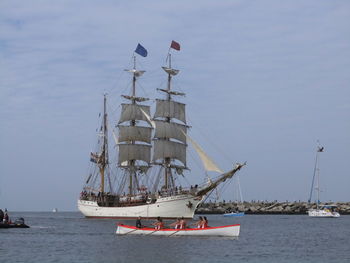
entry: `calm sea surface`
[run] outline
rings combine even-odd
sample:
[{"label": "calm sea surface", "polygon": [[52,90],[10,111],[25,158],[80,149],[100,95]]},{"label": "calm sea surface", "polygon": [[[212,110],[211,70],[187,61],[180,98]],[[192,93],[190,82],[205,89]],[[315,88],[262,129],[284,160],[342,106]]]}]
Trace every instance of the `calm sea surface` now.
[{"label": "calm sea surface", "polygon": [[[324,219],[310,218],[305,215],[249,215],[239,218],[225,218],[220,215],[208,215],[209,225],[214,226],[241,223],[241,235],[237,239],[213,237],[174,237],[138,236],[119,236],[115,234],[117,220],[107,220],[85,219],[80,213],[74,212],[43,213],[35,212],[13,213],[9,215],[13,218],[23,216],[31,227],[30,229],[0,229],[0,262],[8,263],[13,262],[118,262],[159,262],[163,263],[180,262],[309,262],[350,262],[350,216],[342,216],[337,219]],[[134,220],[128,222],[134,225]]]}]

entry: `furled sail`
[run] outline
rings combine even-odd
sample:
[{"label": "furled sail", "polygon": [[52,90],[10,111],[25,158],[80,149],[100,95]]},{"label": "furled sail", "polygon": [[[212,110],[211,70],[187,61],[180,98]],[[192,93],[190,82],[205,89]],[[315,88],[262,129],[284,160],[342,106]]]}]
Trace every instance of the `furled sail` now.
[{"label": "furled sail", "polygon": [[119,123],[132,120],[140,120],[147,121],[147,119],[145,115],[141,112],[143,111],[149,115],[150,115],[150,106],[145,105],[133,104],[122,104],[121,116],[120,117]]},{"label": "furled sail", "polygon": [[154,151],[153,160],[154,162],[160,159],[168,158],[175,159],[181,161],[186,167],[186,145],[181,143],[171,141],[163,140],[155,140],[154,143]]},{"label": "furled sail", "polygon": [[119,144],[119,154],[118,163],[120,166],[123,162],[127,161],[136,160],[141,160],[145,162],[150,163],[151,151],[151,147],[150,145],[138,144]]},{"label": "furled sail", "polygon": [[177,75],[178,74],[180,70],[177,70],[172,68],[166,67],[162,67],[165,72],[172,75],[173,76]]},{"label": "furled sail", "polygon": [[178,140],[184,143],[186,143],[186,137],[187,127],[188,126],[175,123],[167,122],[165,121],[155,120],[155,133],[154,137],[157,138],[161,138],[170,139],[170,138]]},{"label": "furled sail", "polygon": [[194,140],[187,135],[188,134],[183,133],[186,137],[191,143],[202,161],[206,171],[215,171],[220,173],[224,173],[223,172],[214,162]]},{"label": "furled sail", "polygon": [[151,143],[151,136],[152,128],[148,127],[132,126],[125,126],[119,125],[119,142],[136,141],[140,141],[148,143]]},{"label": "furled sail", "polygon": [[164,117],[175,118],[183,122],[184,123],[186,123],[185,108],[185,104],[173,101],[156,99],[156,111],[154,115],[155,118],[160,117]]}]

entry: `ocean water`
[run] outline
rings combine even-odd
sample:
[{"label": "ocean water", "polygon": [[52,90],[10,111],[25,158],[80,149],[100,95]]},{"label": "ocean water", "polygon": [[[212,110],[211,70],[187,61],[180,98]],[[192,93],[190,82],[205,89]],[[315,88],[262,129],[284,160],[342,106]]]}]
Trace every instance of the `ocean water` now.
[{"label": "ocean water", "polygon": [[[321,262],[350,262],[350,216],[342,216],[336,219],[316,218],[310,218],[306,215],[246,215],[242,217],[230,218],[219,215],[208,215],[209,225],[214,226],[241,223],[241,232],[239,238],[206,237],[168,237],[146,236],[119,236],[115,234],[117,220],[111,220],[85,219],[79,212],[62,212],[54,213],[26,212],[20,213],[16,212],[9,215],[13,218],[23,216],[31,229],[0,229],[0,262],[8,263],[15,262],[95,262],[126,262],[130,263],[155,262],[167,263],[176,262],[198,262],[202,263],[211,262]],[[124,221],[133,225],[135,221]],[[147,220],[142,222],[147,225]]]}]

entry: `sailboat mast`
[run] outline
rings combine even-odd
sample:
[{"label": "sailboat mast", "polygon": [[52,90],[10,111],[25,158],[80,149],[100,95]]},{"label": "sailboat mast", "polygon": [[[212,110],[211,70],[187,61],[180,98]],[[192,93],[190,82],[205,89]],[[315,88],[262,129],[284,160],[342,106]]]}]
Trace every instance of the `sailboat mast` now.
[{"label": "sailboat mast", "polygon": [[319,209],[320,197],[320,172],[318,162],[319,156],[318,158],[319,152],[318,150],[317,152],[316,163],[317,181],[317,205],[316,203],[317,209]]},{"label": "sailboat mast", "polygon": [[312,195],[314,187],[315,179],[316,177],[317,182],[317,186],[314,188],[317,189],[317,204],[316,202],[317,209],[318,209],[320,201],[320,180],[319,161],[319,153],[323,152],[324,151],[324,147],[318,146],[317,149],[315,161],[314,171],[313,176],[310,193],[310,196],[308,202],[311,203]]}]

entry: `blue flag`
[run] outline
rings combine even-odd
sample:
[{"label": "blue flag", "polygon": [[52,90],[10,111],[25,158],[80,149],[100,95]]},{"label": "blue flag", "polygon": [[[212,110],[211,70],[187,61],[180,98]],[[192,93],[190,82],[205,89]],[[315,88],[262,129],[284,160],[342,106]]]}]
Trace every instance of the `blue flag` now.
[{"label": "blue flag", "polygon": [[148,53],[147,51],[142,45],[138,44],[136,49],[135,50],[136,53],[144,57],[146,57]]}]

